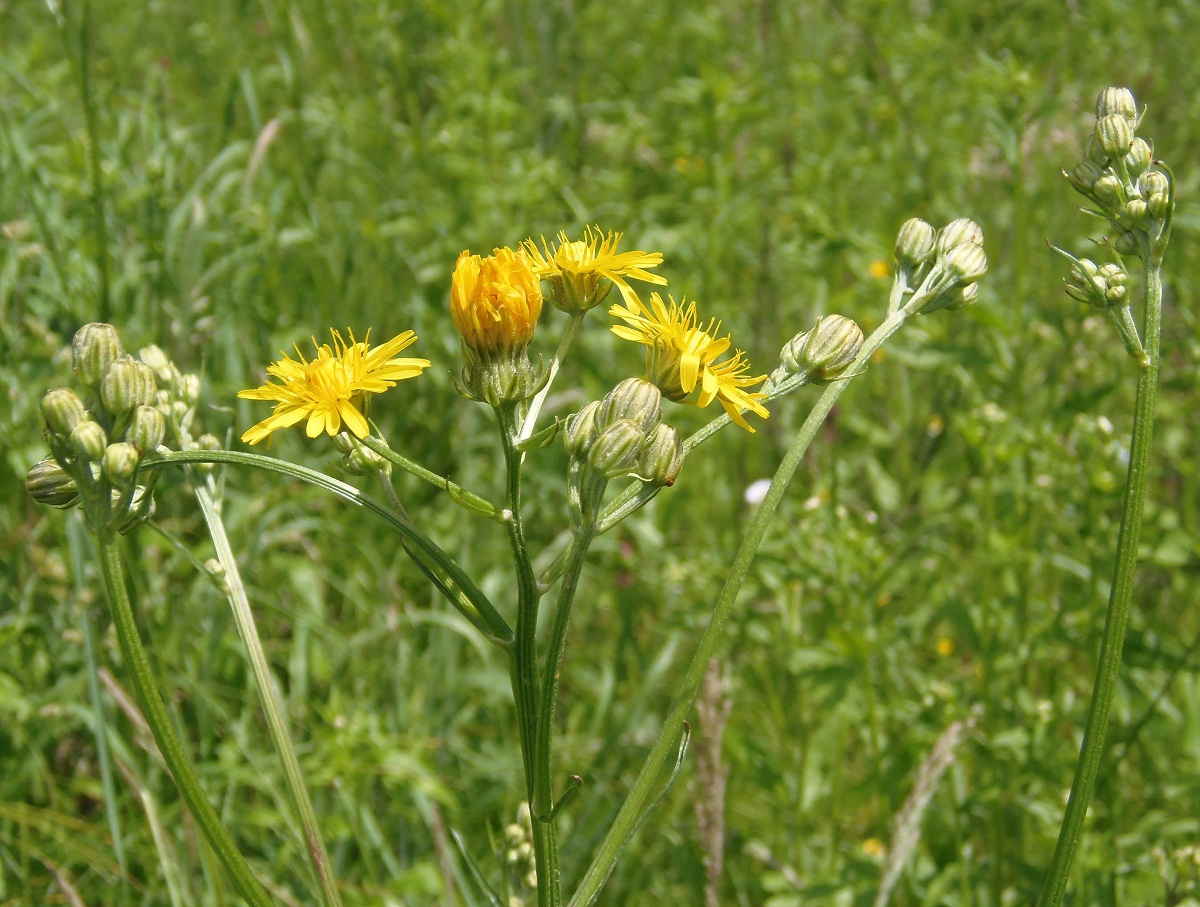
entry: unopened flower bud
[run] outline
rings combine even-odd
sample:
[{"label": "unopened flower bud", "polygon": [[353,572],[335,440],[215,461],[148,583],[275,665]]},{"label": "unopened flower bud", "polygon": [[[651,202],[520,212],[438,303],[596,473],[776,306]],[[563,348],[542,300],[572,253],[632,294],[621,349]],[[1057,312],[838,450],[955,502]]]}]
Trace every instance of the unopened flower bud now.
[{"label": "unopened flower bud", "polygon": [[949,250],[943,260],[944,265],[949,272],[955,275],[960,284],[966,285],[978,280],[987,272],[987,258],[981,246],[973,244],[961,244]]},{"label": "unopened flower bud", "polygon": [[143,453],[154,452],[162,442],[166,432],[166,420],[163,414],[153,406],[143,405],[136,408],[125,438]]},{"label": "unopened flower bud", "polygon": [[150,345],[141,349],[138,354],[138,358],[152,370],[159,385],[164,386],[169,385],[173,379],[177,377],[178,371],[162,349],[156,345]]},{"label": "unopened flower bud", "polygon": [[38,503],[65,509],[77,502],[78,492],[75,482],[55,460],[47,459],[36,464],[27,471],[26,488],[32,498]]},{"label": "unopened flower bud", "polygon": [[210,433],[204,433],[196,441],[197,448],[201,450],[211,451],[215,451],[223,449],[222,441],[216,436]]},{"label": "unopened flower bud", "polygon": [[83,403],[75,392],[68,388],[54,388],[45,394],[41,402],[41,410],[46,424],[52,433],[65,436],[70,434],[76,426],[88,418],[88,414]]},{"label": "unopened flower bud", "polygon": [[503,832],[505,842],[510,848],[514,848],[518,846],[526,840],[526,834],[524,829],[519,824],[511,823],[504,827]]},{"label": "unopened flower bud", "polygon": [[1149,208],[1146,202],[1139,198],[1134,198],[1127,202],[1125,208],[1125,214],[1134,224],[1141,225],[1145,223],[1149,218],[1150,213]]},{"label": "unopened flower bud", "polygon": [[69,442],[72,449],[81,461],[89,463],[99,462],[104,454],[108,441],[105,431],[98,423],[88,420],[77,425],[70,435]]},{"label": "unopened flower bud", "polygon": [[332,438],[333,445],[338,452],[344,455],[349,455],[357,446],[352,439],[348,432],[340,432]]},{"label": "unopened flower bud", "polygon": [[1103,204],[1113,207],[1120,205],[1124,201],[1125,195],[1124,185],[1116,174],[1106,173],[1093,184],[1093,194]]},{"label": "unopened flower bud", "polygon": [[957,246],[966,244],[981,246],[983,242],[983,232],[981,227],[974,221],[968,218],[957,218],[949,223],[939,234],[937,244],[938,253],[944,254]]},{"label": "unopened flower bud", "polygon": [[154,402],[157,388],[152,370],[142,362],[130,356],[123,356],[111,362],[101,382],[100,393],[103,404],[112,413],[118,415],[128,412],[139,406]]},{"label": "unopened flower bud", "polygon": [[1128,230],[1121,230],[1117,235],[1113,243],[1113,247],[1119,254],[1126,255],[1138,255],[1140,251],[1137,238],[1133,232]]},{"label": "unopened flower bud", "polygon": [[680,471],[684,458],[683,442],[680,432],[673,426],[661,422],[654,430],[641,453],[637,473],[644,479],[656,485],[665,486],[673,485]]},{"label": "unopened flower bud", "polygon": [[962,287],[958,290],[959,296],[957,299],[947,304],[946,308],[952,310],[961,309],[973,304],[978,300],[980,283],[976,282]]},{"label": "unopened flower bud", "polygon": [[635,421],[622,419],[611,424],[602,430],[588,452],[588,465],[598,473],[610,479],[629,474],[636,464],[641,449],[646,440],[646,435]]},{"label": "unopened flower bud", "polygon": [[633,421],[642,432],[651,432],[661,421],[661,407],[662,393],[654,384],[641,378],[626,378],[619,383],[603,400],[596,416],[597,424],[603,428],[625,418]]},{"label": "unopened flower bud", "polygon": [[1137,109],[1135,97],[1130,89],[1122,87],[1109,87],[1102,90],[1097,97],[1096,106],[1096,116],[1098,120],[1115,115],[1119,115],[1127,120],[1131,126],[1137,121]]},{"label": "unopened flower bud", "polygon": [[810,375],[810,381],[817,383],[826,383],[840,377],[856,357],[864,341],[863,332],[854,321],[844,316],[835,314],[820,317],[814,327],[804,335],[803,345],[796,356],[799,371]]},{"label": "unopened flower bud", "polygon": [[1156,192],[1148,196],[1146,200],[1149,213],[1153,218],[1161,220],[1165,217],[1170,207],[1170,196],[1168,192]]},{"label": "unopened flower bud", "polygon": [[1163,172],[1156,170],[1149,170],[1141,175],[1138,181],[1138,189],[1143,198],[1148,201],[1153,195],[1160,194],[1166,197],[1169,193],[1170,187],[1168,178]]},{"label": "unopened flower bud", "polygon": [[1093,130],[1087,137],[1084,144],[1084,153],[1086,160],[1090,161],[1101,167],[1106,166],[1110,160],[1109,156],[1103,150]]},{"label": "unopened flower bud", "polygon": [[190,406],[194,406],[199,400],[201,392],[201,380],[199,375],[191,373],[187,373],[182,375],[179,380],[179,392],[181,400]]},{"label": "unopened flower bud", "polygon": [[104,472],[113,486],[119,489],[125,489],[129,487],[136,472],[141,458],[137,450],[132,444],[125,442],[116,442],[108,446],[104,453],[103,460],[103,466]]},{"label": "unopened flower bud", "polygon": [[1152,152],[1148,143],[1140,137],[1134,137],[1129,149],[1125,156],[1125,165],[1134,177],[1145,172],[1152,162]]},{"label": "unopened flower bud", "polygon": [[1118,263],[1108,263],[1101,267],[1098,272],[1097,277],[1102,281],[1103,291],[1107,301],[1114,304],[1119,302],[1127,295],[1128,274]]},{"label": "unopened flower bud", "polygon": [[911,218],[903,224],[897,236],[894,251],[896,260],[901,266],[910,267],[923,263],[932,258],[936,246],[937,232],[931,224],[919,218]]},{"label": "unopened flower bud", "polygon": [[1093,194],[1093,187],[1097,180],[1103,176],[1103,172],[1097,164],[1089,160],[1084,160],[1069,172],[1064,172],[1072,186],[1082,194],[1089,195]]},{"label": "unopened flower bud", "polygon": [[601,401],[591,401],[578,412],[568,417],[563,434],[565,446],[570,456],[577,459],[585,457],[596,438],[598,432],[597,417],[601,407]]},{"label": "unopened flower bud", "polygon": [[124,354],[117,330],[109,323],[89,323],[80,328],[74,336],[72,343],[72,353],[73,367],[75,374],[84,385],[92,389],[98,386],[110,364]]},{"label": "unopened flower bud", "polygon": [[1134,136],[1132,122],[1121,114],[1112,114],[1098,119],[1095,128],[1095,135],[1100,148],[1108,157],[1113,158],[1123,157],[1129,150]]}]

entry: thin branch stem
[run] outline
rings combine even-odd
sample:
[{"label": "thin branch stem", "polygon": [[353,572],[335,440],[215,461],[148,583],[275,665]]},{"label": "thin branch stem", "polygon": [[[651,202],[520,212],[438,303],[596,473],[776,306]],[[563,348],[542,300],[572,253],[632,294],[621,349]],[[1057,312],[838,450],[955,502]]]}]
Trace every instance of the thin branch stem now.
[{"label": "thin branch stem", "polygon": [[562,362],[580,331],[585,313],[580,313],[573,315],[550,362],[549,373],[544,385],[533,398],[519,432],[514,442],[518,444],[529,438],[533,433],[538,417],[559,370]]},{"label": "thin branch stem", "polygon": [[550,649],[544,666],[541,686],[536,739],[534,800],[530,806],[535,820],[553,821],[550,817],[557,812],[552,789],[552,752],[555,710],[572,606],[589,546],[595,536],[595,526],[586,523],[572,542],[556,606]]},{"label": "thin branch stem", "polygon": [[1125,498],[1117,545],[1117,556],[1099,658],[1099,663],[1081,749],[1064,817],[1040,902],[1041,907],[1060,907],[1064,898],[1071,867],[1079,846],[1104,749],[1104,742],[1120,670],[1123,645],[1137,568],[1139,539],[1146,493],[1159,374],[1162,294],[1161,268],[1163,240],[1154,243],[1143,235],[1141,241],[1145,281],[1144,345],[1147,362],[1139,371]]},{"label": "thin branch stem", "polygon": [[254,874],[212,806],[205,797],[192,762],[175,731],[142,644],[125,583],[124,573],[113,529],[106,520],[100,520],[96,533],[98,553],[106,594],[123,657],[130,672],[140,704],[158,748],[184,800],[206,839],[242,895],[252,907],[270,907],[272,901]]},{"label": "thin branch stem", "polygon": [[[549,767],[537,767],[537,732],[539,709],[539,694],[537,676],[536,633],[540,594],[525,540],[521,507],[521,472],[522,454],[516,450],[517,416],[516,405],[509,403],[496,408],[504,455],[506,475],[505,507],[510,516],[507,525],[516,574],[518,599],[514,646],[511,654],[510,675],[517,714],[526,785],[526,792],[532,814],[535,798],[535,779]],[[532,830],[538,886],[538,907],[558,907],[561,899],[556,834],[552,824],[533,814]]]},{"label": "thin branch stem", "polygon": [[238,630],[249,655],[268,729],[284,770],[285,780],[297,818],[300,823],[324,904],[328,907],[338,907],[342,904],[330,860],[284,715],[284,708],[263,648],[234,554],[217,505],[206,483],[195,486],[195,495],[205,519],[220,563],[223,569],[227,600],[231,607]]}]

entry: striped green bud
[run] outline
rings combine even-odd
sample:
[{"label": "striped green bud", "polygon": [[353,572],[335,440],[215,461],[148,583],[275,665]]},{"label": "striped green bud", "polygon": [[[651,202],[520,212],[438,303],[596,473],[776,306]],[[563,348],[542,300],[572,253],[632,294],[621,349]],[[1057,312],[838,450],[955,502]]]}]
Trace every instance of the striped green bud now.
[{"label": "striped green bud", "polygon": [[98,386],[110,364],[124,353],[117,330],[109,323],[89,323],[80,328],[74,336],[72,343],[73,370],[81,382],[90,389]]},{"label": "striped green bud", "polygon": [[38,503],[65,509],[75,504],[78,500],[78,490],[74,480],[55,460],[47,459],[36,464],[27,471],[26,488],[32,499]]},{"label": "striped green bud", "polygon": [[130,356],[122,356],[111,363],[104,375],[100,387],[100,396],[105,407],[116,416],[130,411],[141,405],[147,405],[154,402],[157,390],[154,375],[149,366]]},{"label": "striped green bud", "polygon": [[67,436],[82,422],[88,418],[88,413],[83,403],[75,392],[68,388],[53,388],[45,394],[41,402],[41,409],[46,425],[50,431],[58,435]]}]

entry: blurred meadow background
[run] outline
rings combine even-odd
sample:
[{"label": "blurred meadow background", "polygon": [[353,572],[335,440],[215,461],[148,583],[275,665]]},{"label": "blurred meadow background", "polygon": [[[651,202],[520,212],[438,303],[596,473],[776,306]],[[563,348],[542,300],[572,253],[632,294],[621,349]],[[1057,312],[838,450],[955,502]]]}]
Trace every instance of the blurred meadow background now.
[{"label": "blurred meadow background", "polygon": [[[131,348],[157,342],[183,369],[204,374],[204,422],[234,439],[267,409],[236,398],[282,350],[337,326],[386,338],[412,327],[433,369],[378,400],[372,414],[397,450],[467,485],[494,492],[502,474],[489,413],[454,392],[460,352],[446,307],[455,256],[593,224],[626,233],[623,248],[663,251],[670,290],[723,321],[760,373],[774,368],[781,345],[821,313],[840,312],[871,328],[884,317],[894,234],[906,217],[977,219],[991,265],[978,306],[910,323],[845,395],[793,484],[727,633],[724,687],[706,696],[710,713],[729,700],[728,723],[700,722],[693,752],[718,753],[722,768],[689,760],[609,882],[602,904],[703,904],[706,859],[724,854],[720,902],[729,905],[872,905],[893,824],[935,742],[954,722],[971,721],[920,822],[921,838],[891,897],[892,905],[1026,905],[1036,900],[1060,822],[1093,679],[1119,517],[1134,386],[1133,366],[1106,320],[1062,294],[1066,265],[1046,251],[1045,240],[1086,255],[1094,229],[1059,170],[1077,163],[1099,88],[1127,84],[1148,109],[1140,131],[1178,174],[1180,207],[1167,264],[1163,380],[1140,574],[1108,749],[1068,904],[1175,905],[1200,898],[1200,481],[1194,421],[1200,396],[1196,291],[1200,3],[732,2],[218,0],[133,4],[0,0],[0,899],[5,904],[235,904],[137,721],[78,517],[34,506],[24,494],[25,471],[45,454],[38,403],[45,389],[70,381],[65,347],[82,322],[112,320]],[[347,904],[471,904],[451,829],[494,878],[501,830],[517,813],[521,769],[505,667],[408,562],[392,535],[330,497],[261,474],[225,470],[225,512]],[[754,436],[729,429],[688,460],[677,485],[598,543],[582,584],[565,668],[558,766],[587,780],[563,819],[562,867],[569,892],[641,763],[737,545],[750,482],[770,475],[816,393],[804,390],[779,402]],[[159,485],[157,521],[126,540],[146,640],[212,800],[281,904],[311,903],[312,880],[227,604],[193,563],[213,556],[200,514],[176,473]],[[397,486],[420,524],[500,599],[509,581],[504,534],[403,475]],[[594,313],[549,406],[563,416],[643,367],[640,353],[610,336],[604,310]],[[565,524],[565,457],[559,445],[529,456],[532,544],[544,547]],[[333,447],[293,431],[276,436],[274,454],[335,472]],[[567,319],[547,306],[534,350],[549,356]],[[723,835],[711,834],[719,771],[728,770]],[[669,415],[687,431],[705,417],[676,408]]]}]

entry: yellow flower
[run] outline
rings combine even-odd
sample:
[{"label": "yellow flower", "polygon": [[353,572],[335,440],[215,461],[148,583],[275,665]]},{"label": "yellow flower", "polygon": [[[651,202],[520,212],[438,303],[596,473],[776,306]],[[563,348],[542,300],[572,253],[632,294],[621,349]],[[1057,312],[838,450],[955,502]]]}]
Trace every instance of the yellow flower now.
[{"label": "yellow flower", "polygon": [[324,431],[331,436],[340,432],[343,424],[358,437],[365,437],[370,429],[363,413],[367,394],[379,394],[401,380],[417,376],[432,363],[425,359],[393,357],[417,339],[413,331],[405,331],[381,346],[370,349],[369,332],[363,342],[357,342],[351,332],[349,345],[337,331],[331,330],[334,345],[313,343],[317,356],[310,361],[296,348],[299,362],[287,355],[267,368],[267,373],[283,383],[267,382],[260,387],[239,392],[239,398],[277,401],[273,414],[241,435],[243,443],[256,444],[275,431],[307,419],[306,432],[311,439]]},{"label": "yellow flower", "polygon": [[552,289],[550,300],[557,308],[570,313],[584,312],[602,303],[615,283],[628,303],[633,292],[625,278],[629,277],[658,285],[666,285],[666,279],[644,269],[657,267],[663,260],[662,254],[637,251],[617,253],[616,248],[623,234],[611,232],[602,237],[599,228],[585,227],[583,240],[569,242],[565,231],[559,231],[557,244],[552,251],[543,236],[541,251],[530,238],[525,241],[524,248],[532,259],[536,276],[551,283]]},{"label": "yellow flower", "polygon": [[870,263],[868,270],[871,276],[877,280],[884,280],[891,276],[891,268],[888,263],[882,260],[875,260]]},{"label": "yellow flower", "polygon": [[955,646],[953,641],[947,637],[941,637],[936,644],[936,650],[939,655],[943,657],[947,657],[953,654]]},{"label": "yellow flower", "polygon": [[679,402],[687,400],[702,408],[716,399],[735,423],[749,431],[754,431],[741,414],[746,409],[766,419],[768,412],[760,402],[766,394],[744,390],[765,380],[765,375],[749,377],[750,365],[741,350],[735,350],[731,358],[721,359],[731,347],[730,335],[718,339],[719,322],[711,320],[706,328],[700,326],[694,302],[685,306],[669,297],[669,306],[657,292],[652,294],[649,308],[634,294],[630,294],[625,306],[613,305],[608,313],[626,322],[611,329],[619,337],[646,345],[649,377],[669,399]]},{"label": "yellow flower", "polygon": [[456,262],[451,285],[451,314],[454,325],[469,348],[477,353],[491,355],[523,350],[530,343],[543,304],[539,278],[535,275],[532,262],[524,251],[506,248],[494,249],[493,255],[484,257],[463,251]]}]

